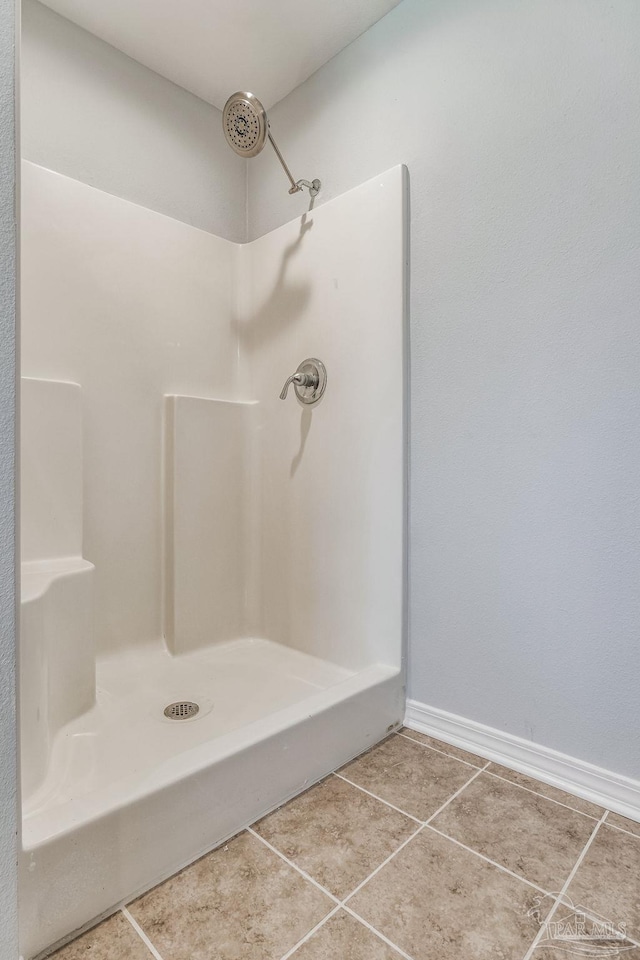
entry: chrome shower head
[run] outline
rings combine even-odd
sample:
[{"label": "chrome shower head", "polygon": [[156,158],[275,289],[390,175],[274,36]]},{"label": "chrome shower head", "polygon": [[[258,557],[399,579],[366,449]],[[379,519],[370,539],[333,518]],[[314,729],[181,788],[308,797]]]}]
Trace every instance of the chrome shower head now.
[{"label": "chrome shower head", "polygon": [[260,101],[252,93],[239,91],[235,93],[227,100],[223,112],[223,129],[227,142],[238,155],[248,158],[257,156],[262,150],[268,137],[291,184],[290,194],[298,192],[304,187],[308,188],[311,198],[317,196],[321,186],[320,180],[315,179],[311,182],[304,180],[294,180],[270,132],[266,111]]},{"label": "chrome shower head", "polygon": [[223,113],[223,128],[228,143],[238,155],[246,157],[254,157],[262,151],[268,134],[268,122],[266,113],[260,101],[252,94],[248,92],[237,92],[230,97],[225,105]]}]

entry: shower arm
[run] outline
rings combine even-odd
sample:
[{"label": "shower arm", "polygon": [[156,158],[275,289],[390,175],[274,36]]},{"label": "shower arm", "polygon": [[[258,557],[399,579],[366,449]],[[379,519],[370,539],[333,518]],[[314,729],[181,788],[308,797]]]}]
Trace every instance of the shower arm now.
[{"label": "shower arm", "polygon": [[301,191],[304,186],[309,190],[310,197],[315,198],[319,192],[322,183],[316,178],[312,182],[302,179],[295,181],[270,131],[268,131],[268,138],[288,178],[291,184],[291,188],[289,190],[289,194],[293,194]]}]

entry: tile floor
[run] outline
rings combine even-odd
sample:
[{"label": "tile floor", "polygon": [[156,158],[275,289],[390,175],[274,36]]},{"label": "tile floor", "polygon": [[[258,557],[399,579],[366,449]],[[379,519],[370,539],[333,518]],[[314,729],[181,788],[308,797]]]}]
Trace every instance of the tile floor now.
[{"label": "tile floor", "polygon": [[[640,825],[571,795],[426,736],[404,729],[145,895],[114,916],[54,954],[57,960],[306,960],[569,960],[573,956],[598,956],[640,960]],[[585,935],[600,939],[575,943],[562,939],[577,912]]]}]

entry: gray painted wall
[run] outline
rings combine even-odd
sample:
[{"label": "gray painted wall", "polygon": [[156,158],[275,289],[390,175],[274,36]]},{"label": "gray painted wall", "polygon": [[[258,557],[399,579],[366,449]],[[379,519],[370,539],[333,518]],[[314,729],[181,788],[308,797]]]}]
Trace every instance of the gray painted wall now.
[{"label": "gray painted wall", "polygon": [[240,242],[246,237],[246,163],[226,146],[222,132],[220,111],[162,77],[33,0],[24,0],[22,19],[21,82],[21,125],[22,155],[29,160],[106,191],[227,238]]},{"label": "gray painted wall", "polygon": [[16,960],[18,952],[17,915],[17,800],[16,699],[15,680],[16,672],[15,515],[16,511],[15,464],[16,365],[15,282],[16,258],[15,188],[16,177],[14,99],[15,55],[15,0],[0,0],[0,956],[1,960]]},{"label": "gray painted wall", "polygon": [[[323,202],[397,163],[407,163],[411,180],[411,378],[410,697],[631,776],[640,777],[640,592],[637,579],[640,566],[640,317],[640,141],[640,6],[636,0],[405,0],[401,5],[270,111],[272,129],[296,177],[321,177]],[[305,199],[289,197],[275,158],[266,153],[249,162],[250,237],[258,236],[302,211]]]}]

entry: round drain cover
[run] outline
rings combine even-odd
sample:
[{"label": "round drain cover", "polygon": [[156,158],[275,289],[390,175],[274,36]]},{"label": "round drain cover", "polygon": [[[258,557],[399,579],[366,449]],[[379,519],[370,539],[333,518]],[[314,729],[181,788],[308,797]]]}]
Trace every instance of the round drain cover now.
[{"label": "round drain cover", "polygon": [[165,709],[163,714],[168,718],[174,720],[185,720],[195,717],[199,711],[199,706],[197,703],[188,701],[180,701],[169,704]]}]

